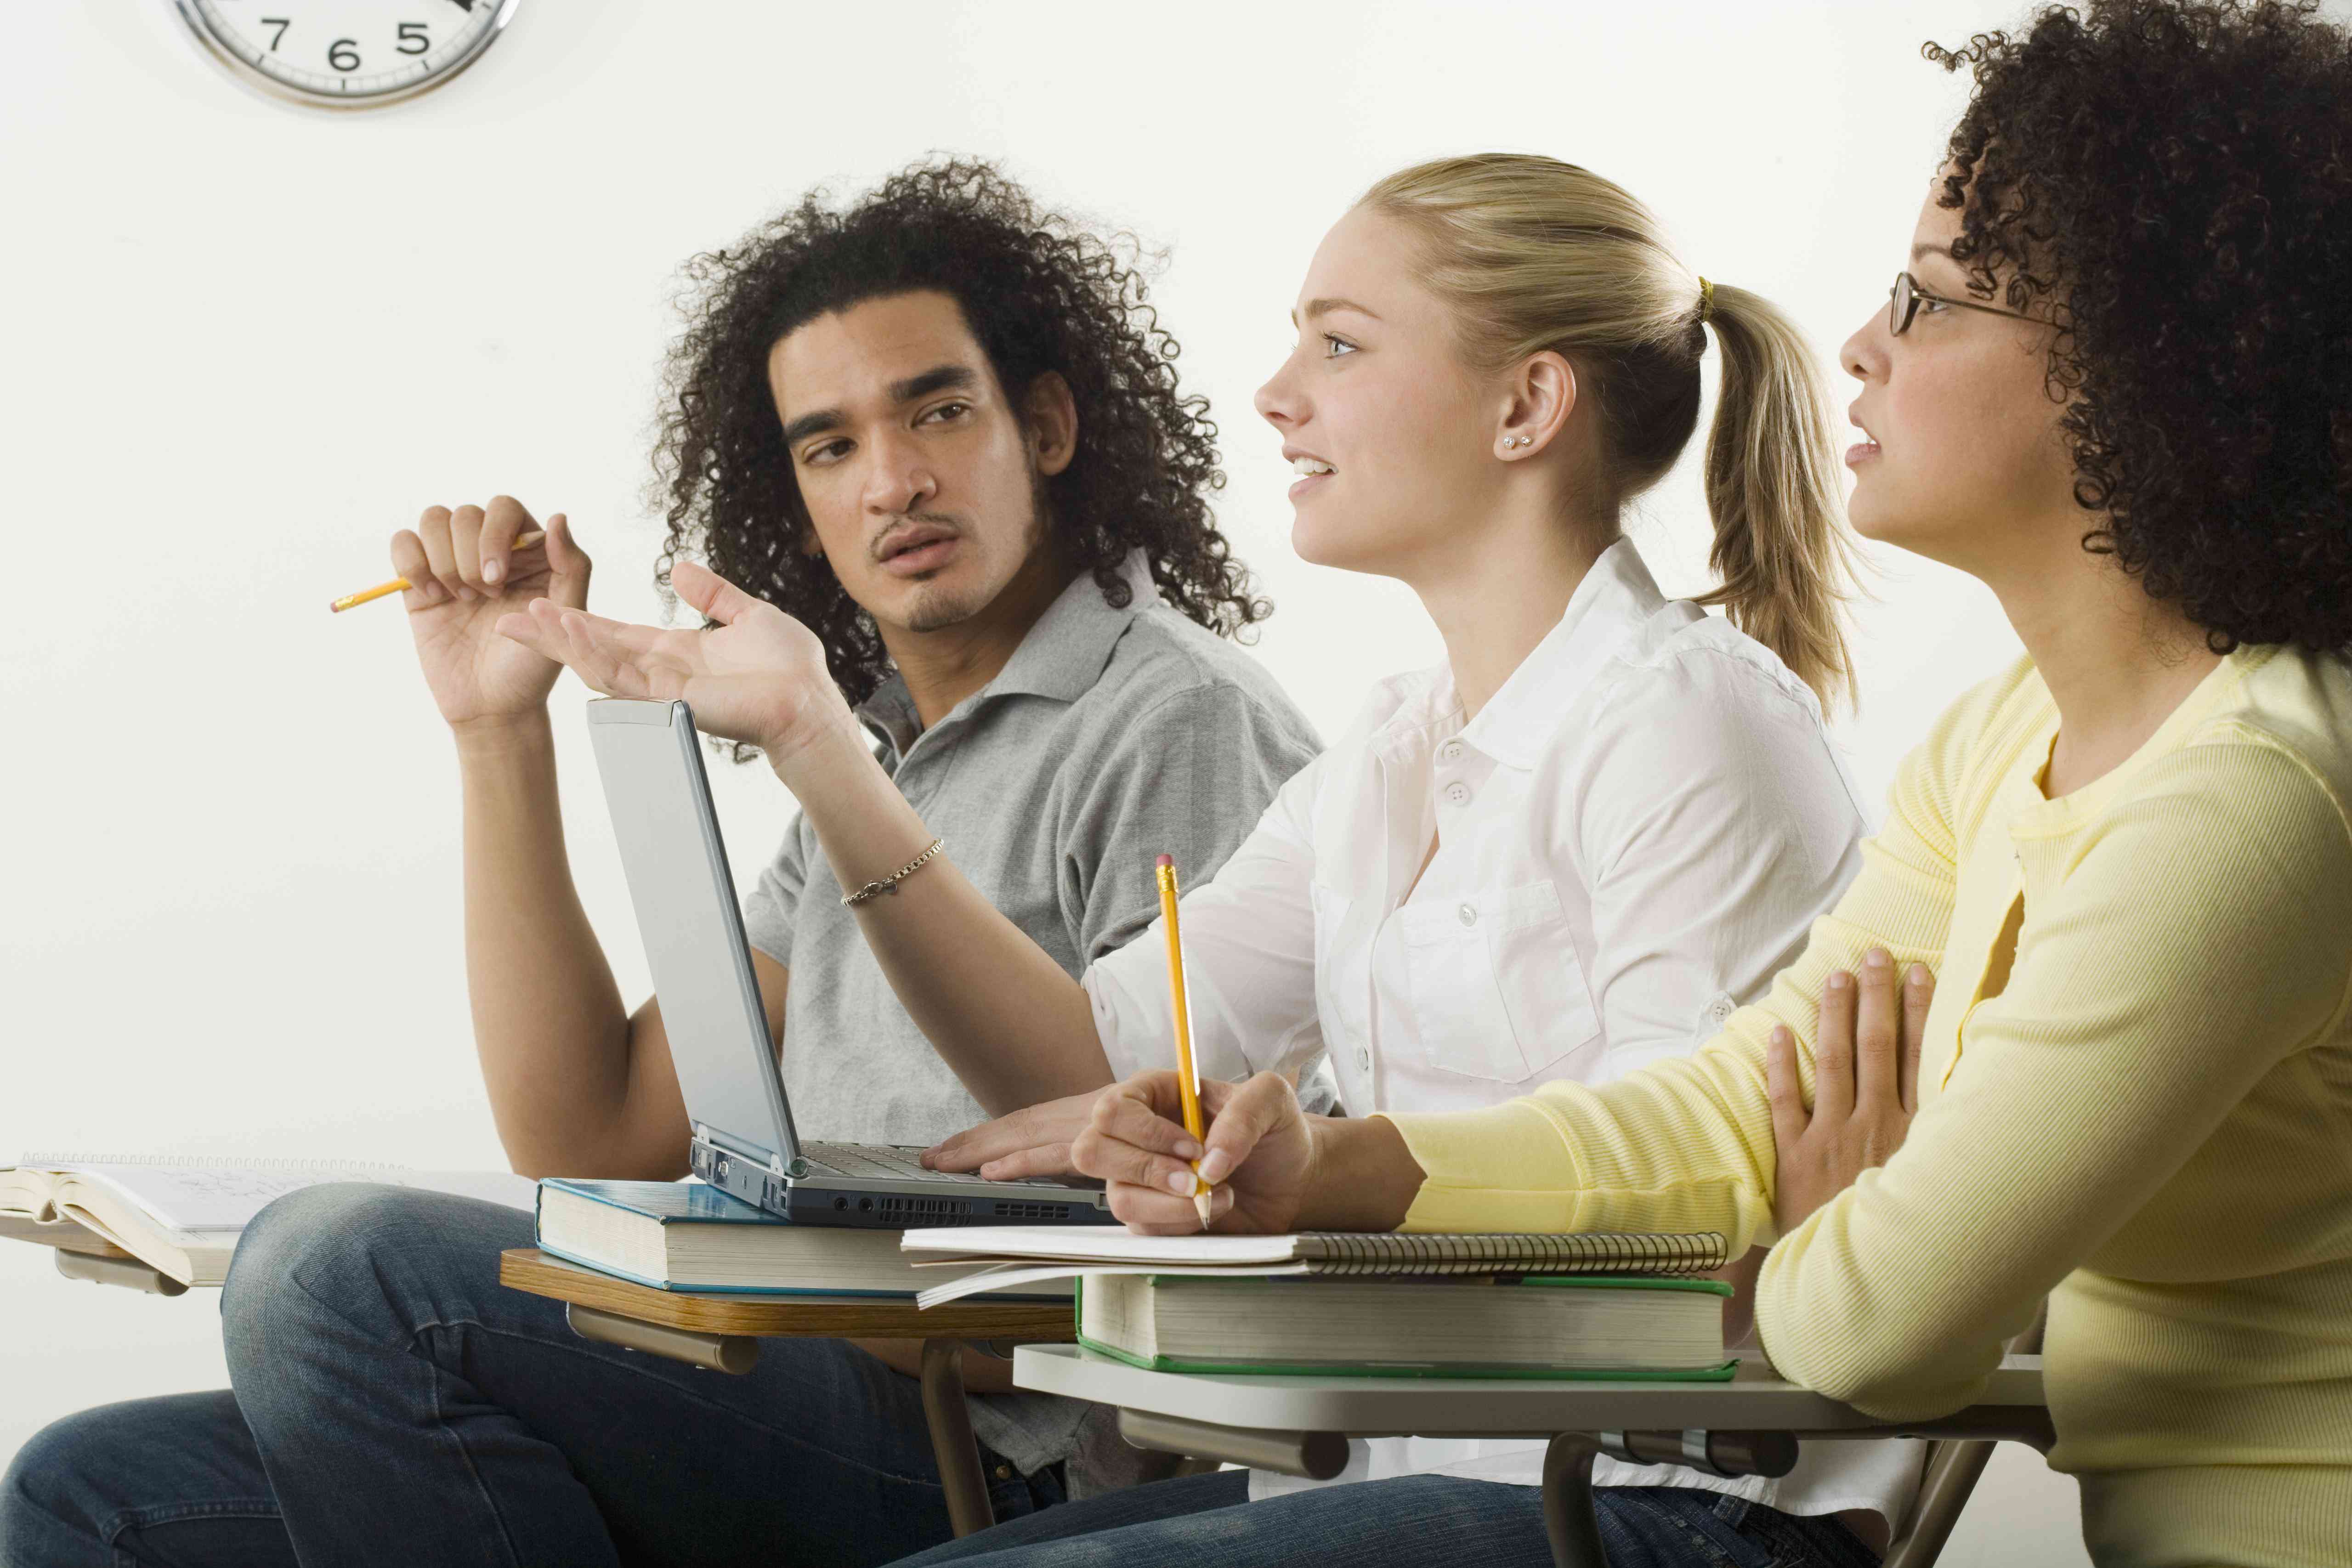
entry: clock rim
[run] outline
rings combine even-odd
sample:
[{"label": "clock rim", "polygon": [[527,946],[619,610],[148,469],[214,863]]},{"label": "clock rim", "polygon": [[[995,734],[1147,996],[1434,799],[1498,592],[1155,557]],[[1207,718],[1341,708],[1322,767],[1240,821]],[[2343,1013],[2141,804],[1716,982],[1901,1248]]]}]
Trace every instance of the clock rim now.
[{"label": "clock rim", "polygon": [[490,21],[461,56],[438,71],[402,88],[355,97],[322,94],[280,82],[245,60],[218,38],[194,0],[174,0],[174,8],[213,59],[227,68],[239,82],[271,98],[306,107],[342,112],[362,111],[413,99],[446,84],[467,70],[504,31],[520,0],[498,0]]}]

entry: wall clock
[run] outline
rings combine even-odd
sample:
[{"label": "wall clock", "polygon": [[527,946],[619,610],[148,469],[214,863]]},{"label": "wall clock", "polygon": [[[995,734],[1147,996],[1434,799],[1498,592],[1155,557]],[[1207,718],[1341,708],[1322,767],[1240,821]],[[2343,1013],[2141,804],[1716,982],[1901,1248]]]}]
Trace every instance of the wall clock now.
[{"label": "wall clock", "polygon": [[413,97],[449,80],[478,57],[505,28],[519,0],[175,0],[179,13],[211,54],[240,78],[276,96],[315,106],[349,109],[375,106]]}]

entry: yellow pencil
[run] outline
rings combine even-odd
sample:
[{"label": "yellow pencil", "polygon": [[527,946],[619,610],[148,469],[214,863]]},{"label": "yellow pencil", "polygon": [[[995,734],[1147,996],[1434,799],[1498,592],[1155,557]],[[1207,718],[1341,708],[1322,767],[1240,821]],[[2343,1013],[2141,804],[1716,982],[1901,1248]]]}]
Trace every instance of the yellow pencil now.
[{"label": "yellow pencil", "polygon": [[[1204,1143],[1205,1130],[1199,1098],[1197,1068],[1191,1038],[1189,996],[1183,965],[1178,911],[1178,891],[1172,857],[1163,853],[1156,859],[1156,878],[1166,928],[1181,1100],[1185,1129],[1196,1143]],[[1192,1162],[1196,1176],[1193,1203],[1204,1230],[1211,1219],[1211,1187],[1197,1179],[1198,1160]]]},{"label": "yellow pencil", "polygon": [[[331,601],[331,612],[338,612],[410,588],[414,585],[405,577],[399,577],[362,591]],[[539,545],[546,537],[543,531],[535,530],[520,535],[514,541],[512,549],[520,549]]]}]

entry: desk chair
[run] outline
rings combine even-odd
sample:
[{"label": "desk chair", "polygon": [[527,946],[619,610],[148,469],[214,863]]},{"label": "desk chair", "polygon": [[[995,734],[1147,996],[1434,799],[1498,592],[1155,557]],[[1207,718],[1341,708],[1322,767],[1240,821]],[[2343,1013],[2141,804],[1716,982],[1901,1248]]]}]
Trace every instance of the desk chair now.
[{"label": "desk chair", "polygon": [[1326,1479],[1343,1469],[1351,1436],[1548,1437],[1542,1498],[1554,1561],[1563,1568],[1603,1568],[1591,1500],[1591,1460],[1602,1451],[1636,1462],[1678,1461],[1725,1475],[1780,1475],[1794,1466],[1800,1438],[1846,1440],[1908,1437],[1959,1441],[1940,1444],[1929,1483],[1888,1561],[1907,1568],[1934,1560],[1993,1441],[2015,1439],[2045,1452],[2054,1440],[2042,1395],[2039,1357],[2012,1356],[1994,1374],[1978,1404],[1930,1421],[1890,1424],[1778,1378],[1759,1362],[1725,1384],[1279,1376],[1155,1373],[1069,1344],[1031,1344],[1015,1352],[1017,1385],[1116,1406],[1122,1435],[1136,1447],[1210,1458]]}]

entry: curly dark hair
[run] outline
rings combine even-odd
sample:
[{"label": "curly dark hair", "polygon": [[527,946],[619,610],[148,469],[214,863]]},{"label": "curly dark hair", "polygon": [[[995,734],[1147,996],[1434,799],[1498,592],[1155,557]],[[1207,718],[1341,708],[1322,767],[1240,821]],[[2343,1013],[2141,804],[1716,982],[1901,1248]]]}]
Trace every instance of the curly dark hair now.
[{"label": "curly dark hair", "polygon": [[1042,372],[1059,371],[1073,392],[1080,433],[1073,461],[1043,486],[1055,543],[1119,607],[1132,596],[1118,568],[1130,550],[1142,547],[1160,591],[1193,622],[1229,636],[1271,613],[1213,520],[1207,497],[1224,484],[1206,399],[1179,394],[1174,361],[1180,350],[1148,303],[1141,247],[1126,233],[1104,236],[1036,205],[1027,193],[987,162],[929,161],[903,169],[845,207],[830,204],[821,189],[730,248],[697,256],[685,267],[687,328],[667,356],[655,472],[669,528],[656,577],[667,596],[671,568],[683,551],[699,552],[713,570],[801,619],[824,642],[832,672],[849,702],[862,702],[889,673],[888,658],[872,619],[845,593],[825,561],[799,549],[810,528],[766,375],[772,346],[805,322],[869,299],[925,289],[953,296],[1003,389],[1017,399]]},{"label": "curly dark hair", "polygon": [[2217,653],[2250,643],[2337,651],[2352,643],[2352,35],[2321,18],[2315,0],[2098,0],[2039,11],[2023,35],[1981,34],[1958,50],[1926,45],[1927,58],[1974,73],[1974,95],[1951,140],[1938,204],[1964,214],[1953,256],[1969,270],[1971,293],[2022,309],[2040,300],[2057,325],[2046,374],[2072,453],[2077,503],[2102,517],[2083,545],[2113,557],[2154,599],[2176,602]]}]

